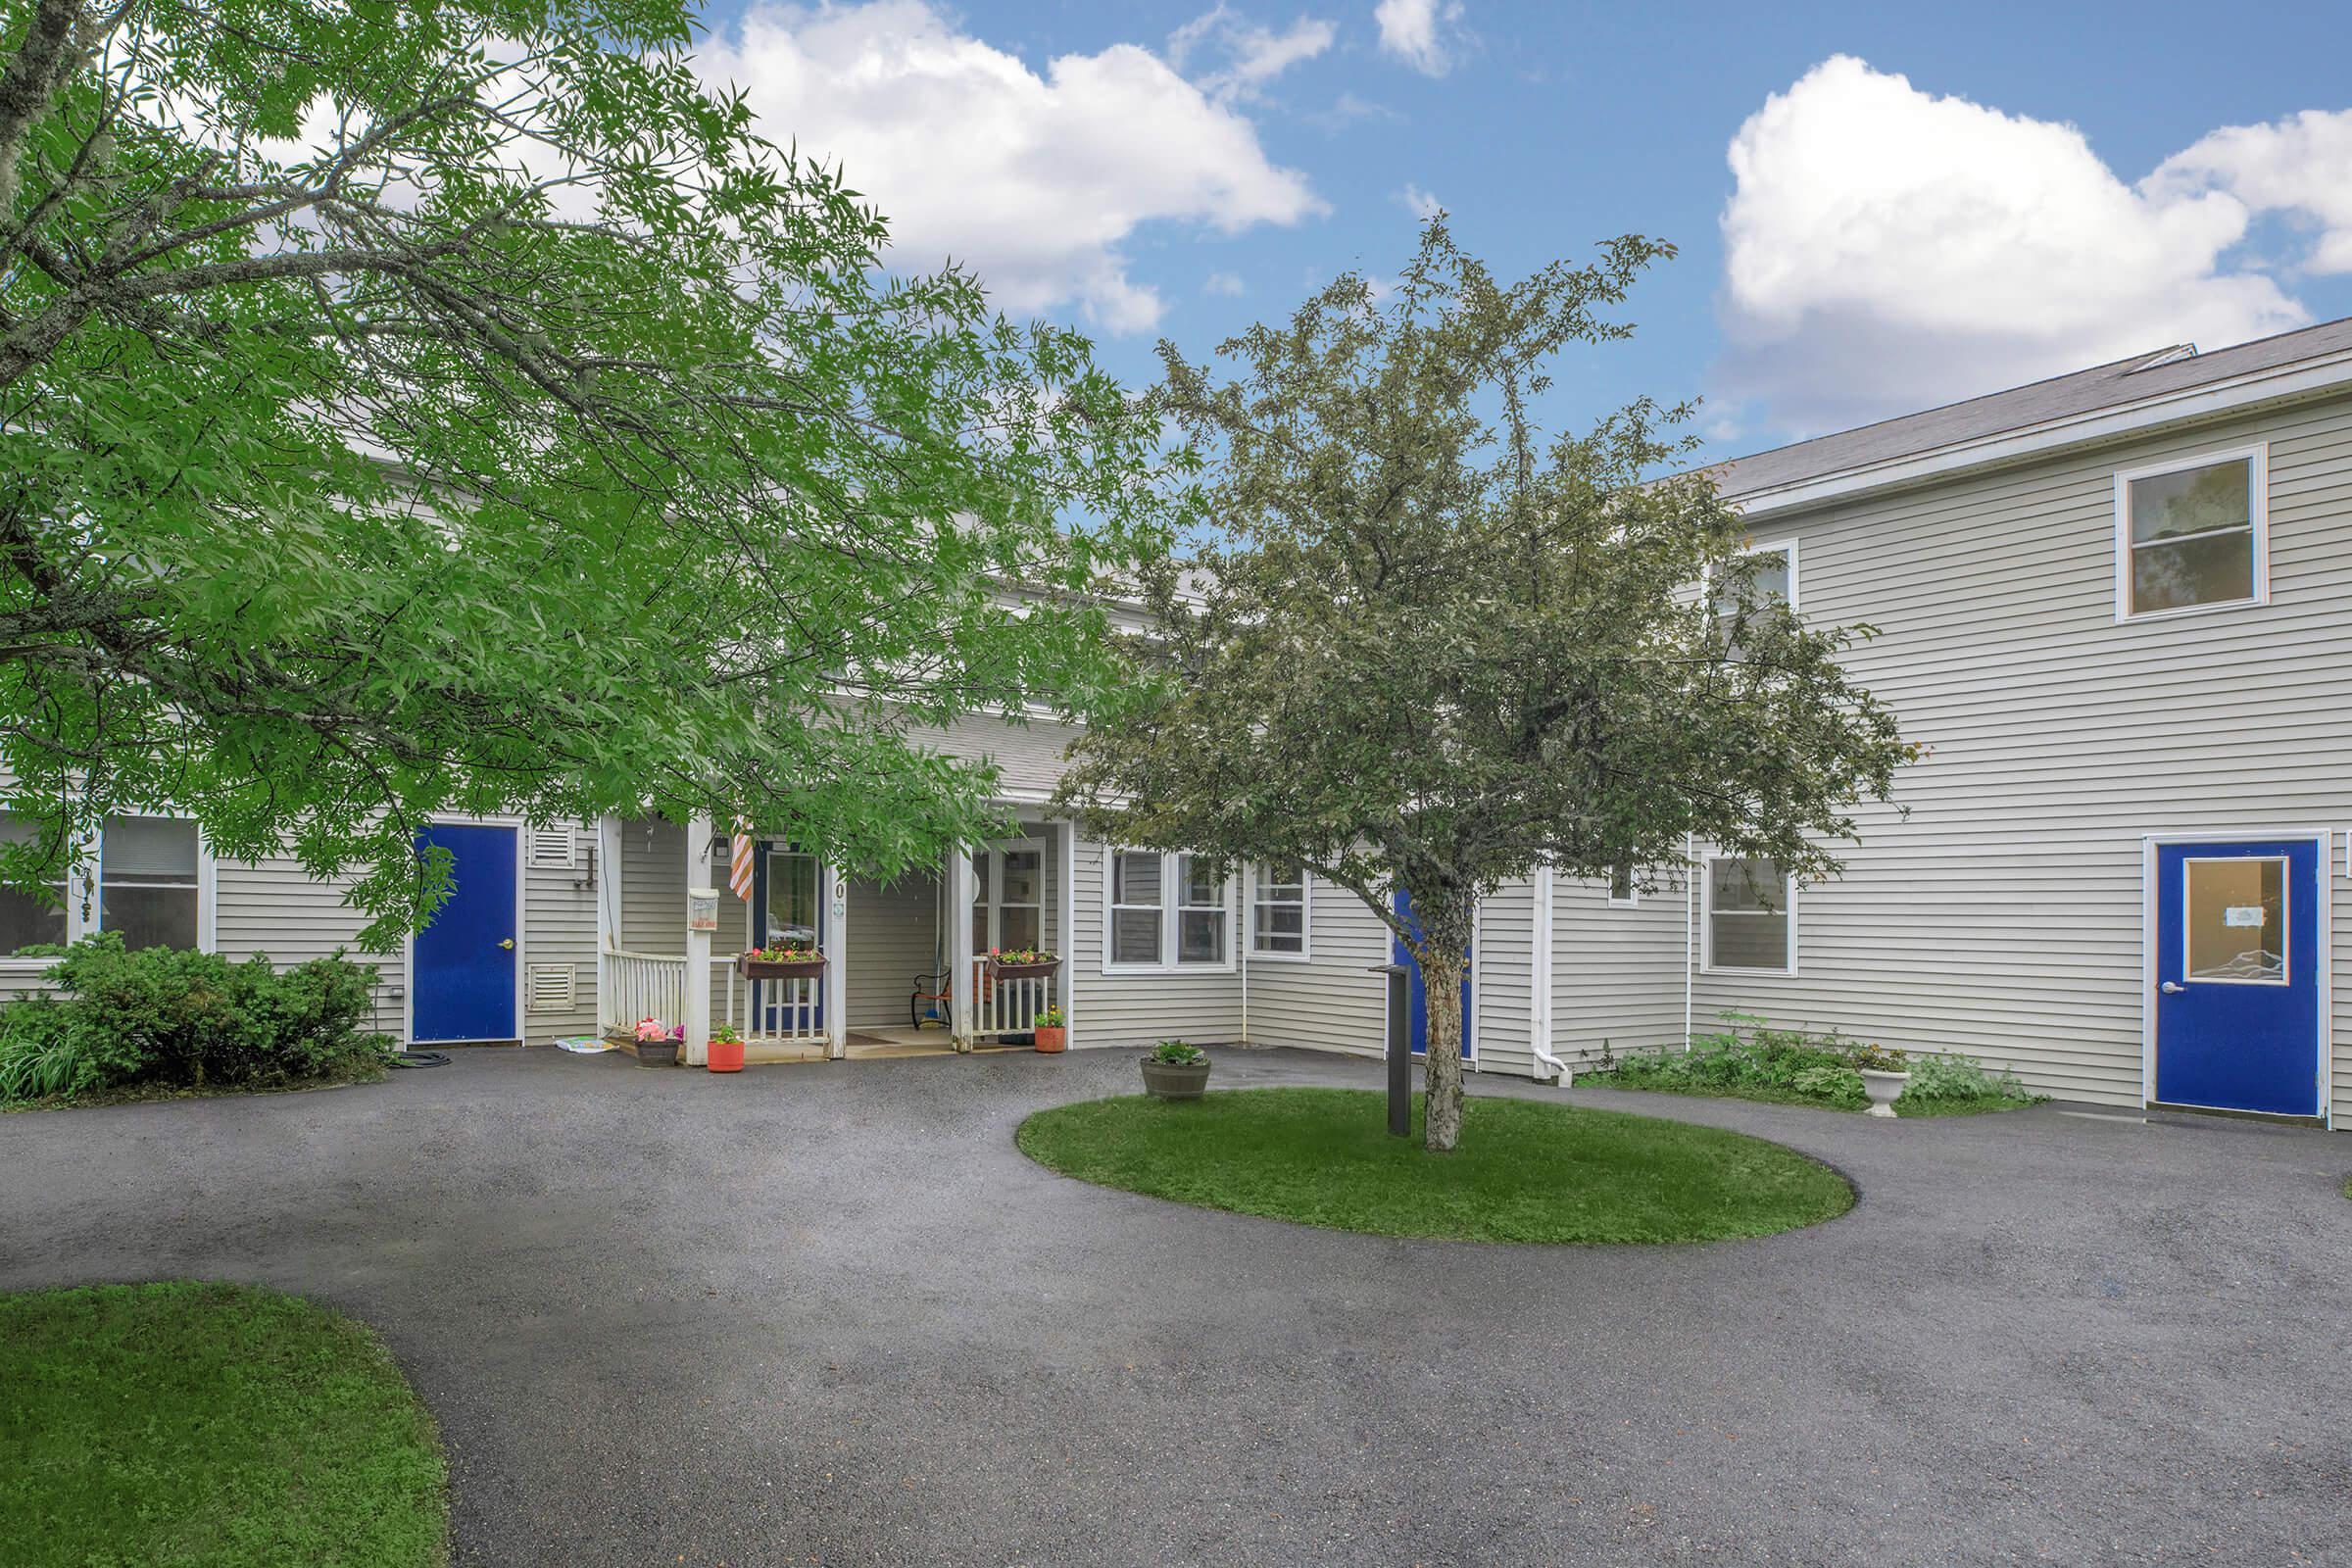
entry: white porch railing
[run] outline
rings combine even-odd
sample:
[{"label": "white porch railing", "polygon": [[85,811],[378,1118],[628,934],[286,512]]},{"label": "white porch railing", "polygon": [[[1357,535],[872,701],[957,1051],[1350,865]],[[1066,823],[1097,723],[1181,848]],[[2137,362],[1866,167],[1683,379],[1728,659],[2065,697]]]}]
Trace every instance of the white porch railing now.
[{"label": "white porch railing", "polygon": [[1033,1032],[1038,1014],[1056,1003],[1059,971],[1045,975],[1013,977],[989,974],[987,957],[977,956],[970,960],[970,1037],[976,1039]]},{"label": "white porch railing", "polygon": [[749,982],[735,969],[733,957],[711,959],[714,969],[723,967],[726,978],[725,1023],[739,1030],[750,1044],[827,1044],[830,1035],[821,1020],[822,976]]},{"label": "white porch railing", "polygon": [[686,956],[650,955],[623,951],[607,951],[600,955],[599,1010],[601,1031],[630,1031],[641,1018],[653,1017],[674,1027],[683,1019],[688,962]]}]

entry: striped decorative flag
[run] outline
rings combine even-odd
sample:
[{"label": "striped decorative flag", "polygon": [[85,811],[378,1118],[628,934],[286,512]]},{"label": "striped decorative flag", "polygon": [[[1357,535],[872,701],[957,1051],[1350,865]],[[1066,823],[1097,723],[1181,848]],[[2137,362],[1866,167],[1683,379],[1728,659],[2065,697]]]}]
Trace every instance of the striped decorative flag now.
[{"label": "striped decorative flag", "polygon": [[747,902],[752,898],[754,883],[754,840],[746,833],[738,832],[732,837],[728,885],[739,899]]}]

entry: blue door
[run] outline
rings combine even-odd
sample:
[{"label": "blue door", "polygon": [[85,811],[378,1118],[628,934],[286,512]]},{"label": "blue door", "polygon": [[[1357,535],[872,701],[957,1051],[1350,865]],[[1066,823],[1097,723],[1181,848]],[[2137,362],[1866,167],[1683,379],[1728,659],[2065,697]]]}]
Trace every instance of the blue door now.
[{"label": "blue door", "polygon": [[[1408,945],[1398,936],[1393,939],[1395,961],[1403,965],[1410,971],[1410,1049],[1414,1054],[1426,1054],[1428,1042],[1428,1006],[1422,971]],[[1464,1059],[1474,1056],[1472,992],[1468,971],[1466,968],[1460,987],[1463,1014],[1462,1035]],[[1413,917],[1409,893],[1399,889],[1396,896],[1396,907],[1400,920],[1417,933],[1419,928]]]},{"label": "blue door", "polygon": [[2319,996],[2318,845],[2310,840],[2160,844],[2156,851],[2155,1014],[2155,1101],[2176,1104],[2306,1116],[2319,1114],[2321,1070]]},{"label": "blue door", "polygon": [[413,1039],[419,1042],[507,1041],[516,1039],[517,919],[515,828],[500,826],[436,824],[416,837],[418,851],[437,846],[451,852],[454,886],[448,898],[413,943]]}]

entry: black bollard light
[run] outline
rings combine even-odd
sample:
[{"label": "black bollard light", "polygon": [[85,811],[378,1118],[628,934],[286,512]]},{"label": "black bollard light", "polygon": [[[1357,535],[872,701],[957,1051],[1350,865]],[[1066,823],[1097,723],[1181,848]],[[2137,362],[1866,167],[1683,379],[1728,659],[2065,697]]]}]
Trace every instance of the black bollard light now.
[{"label": "black bollard light", "polygon": [[1398,962],[1370,965],[1372,972],[1385,975],[1388,989],[1387,1028],[1388,1104],[1389,1130],[1393,1136],[1407,1137],[1410,1133],[1411,1069],[1409,967]]}]

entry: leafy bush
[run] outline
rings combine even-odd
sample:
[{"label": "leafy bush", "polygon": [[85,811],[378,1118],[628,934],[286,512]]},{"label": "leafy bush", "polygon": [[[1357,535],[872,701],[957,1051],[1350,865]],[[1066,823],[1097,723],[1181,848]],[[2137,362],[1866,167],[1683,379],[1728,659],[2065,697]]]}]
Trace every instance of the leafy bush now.
[{"label": "leafy bush", "polygon": [[117,933],[102,933],[74,945],[47,972],[59,995],[29,998],[0,1009],[0,1100],[75,1096],[128,1086],[261,1088],[336,1076],[370,1067],[388,1053],[389,1040],[362,1029],[371,1009],[376,970],[335,955],[277,972],[264,955],[236,964],[218,955],[158,948],[127,950]]},{"label": "leafy bush", "polygon": [[1166,1065],[1193,1065],[1206,1060],[1206,1054],[1200,1048],[1179,1040],[1164,1040],[1155,1044],[1149,1055],[1149,1059]]},{"label": "leafy bush", "polygon": [[1988,1070],[1975,1057],[1959,1054],[1917,1056],[1910,1065],[1911,1076],[1902,1098],[1914,1101],[1937,1101],[1958,1102],[2027,1101],[2034,1098],[2010,1069]]},{"label": "leafy bush", "polygon": [[1957,1054],[1907,1056],[1905,1053],[1852,1043],[1835,1031],[1819,1034],[1771,1027],[1759,1016],[1726,1011],[1724,1031],[1694,1038],[1688,1052],[1669,1048],[1621,1056],[1606,1054],[1586,1081],[1618,1087],[1804,1102],[1843,1109],[1860,1109],[1867,1101],[1859,1069],[1910,1072],[1900,1102],[1918,1110],[1966,1110],[2027,1103],[2035,1099],[2011,1072],[1990,1073],[1973,1057]]}]

